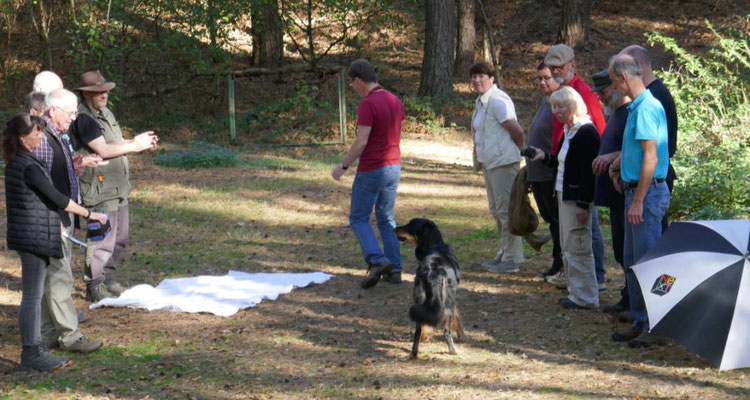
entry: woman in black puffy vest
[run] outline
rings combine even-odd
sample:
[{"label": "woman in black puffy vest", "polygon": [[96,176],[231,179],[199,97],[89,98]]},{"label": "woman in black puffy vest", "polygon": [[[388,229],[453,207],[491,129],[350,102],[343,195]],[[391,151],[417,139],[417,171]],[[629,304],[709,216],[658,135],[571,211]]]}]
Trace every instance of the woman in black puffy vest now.
[{"label": "woman in black puffy vest", "polygon": [[8,224],[7,241],[8,249],[17,251],[21,259],[22,269],[22,298],[19,310],[19,328],[22,341],[21,368],[48,371],[58,368],[66,362],[66,358],[51,354],[41,343],[41,300],[43,295],[46,272],[50,257],[62,258],[60,212],[65,211],[106,223],[106,214],[92,212],[79,205],[56,190],[52,183],[47,166],[31,153],[42,142],[45,123],[41,118],[24,113],[15,116],[7,122],[3,135],[3,157],[7,165],[5,172],[6,204]]}]

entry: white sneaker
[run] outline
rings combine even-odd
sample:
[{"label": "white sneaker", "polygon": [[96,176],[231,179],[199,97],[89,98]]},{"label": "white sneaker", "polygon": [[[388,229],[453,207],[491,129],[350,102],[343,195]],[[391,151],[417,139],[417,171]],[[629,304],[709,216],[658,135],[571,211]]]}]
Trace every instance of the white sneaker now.
[{"label": "white sneaker", "polygon": [[556,273],[557,274],[547,276],[545,277],[545,281],[552,284],[566,284],[566,280],[565,277],[564,272],[561,268],[561,270]]}]

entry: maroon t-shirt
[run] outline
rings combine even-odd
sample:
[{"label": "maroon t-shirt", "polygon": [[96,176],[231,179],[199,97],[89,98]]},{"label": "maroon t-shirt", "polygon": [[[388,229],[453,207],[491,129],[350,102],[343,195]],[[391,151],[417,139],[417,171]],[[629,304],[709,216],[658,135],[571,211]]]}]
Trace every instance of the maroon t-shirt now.
[{"label": "maroon t-shirt", "polygon": [[360,156],[357,171],[362,172],[372,171],[387,165],[400,164],[400,148],[401,124],[405,117],[402,104],[397,97],[380,86],[376,86],[360,103],[358,111],[358,126],[370,126],[371,130],[366,147]]}]

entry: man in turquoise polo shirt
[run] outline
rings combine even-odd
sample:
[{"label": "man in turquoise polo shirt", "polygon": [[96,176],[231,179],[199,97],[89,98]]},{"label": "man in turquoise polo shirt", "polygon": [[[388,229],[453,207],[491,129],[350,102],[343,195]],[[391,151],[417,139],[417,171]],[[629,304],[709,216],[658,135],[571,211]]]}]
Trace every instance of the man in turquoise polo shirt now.
[{"label": "man in turquoise polo shirt", "polygon": [[625,332],[615,332],[612,336],[615,341],[628,341],[629,347],[647,347],[653,344],[663,344],[665,339],[648,334],[649,324],[642,292],[631,267],[638,261],[661,236],[661,221],[669,205],[670,193],[665,181],[669,162],[667,118],[664,108],[645,86],[643,82],[643,71],[639,63],[630,55],[617,55],[610,61],[609,74],[615,88],[623,94],[633,99],[629,107],[629,113],[624,132],[621,156],[610,165],[610,176],[614,181],[621,177],[621,188],[625,196],[625,234],[623,259],[630,299],[630,309],[634,319],[633,325]]}]

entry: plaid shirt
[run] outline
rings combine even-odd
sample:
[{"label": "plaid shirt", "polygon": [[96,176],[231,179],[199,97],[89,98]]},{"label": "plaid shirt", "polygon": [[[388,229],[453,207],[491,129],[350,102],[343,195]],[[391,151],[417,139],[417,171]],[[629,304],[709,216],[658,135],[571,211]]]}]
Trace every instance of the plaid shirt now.
[{"label": "plaid shirt", "polygon": [[[70,191],[70,198],[79,203],[79,183],[73,165],[72,159],[73,149],[67,132],[60,133],[55,127],[52,121],[45,115],[41,116],[47,124],[47,128],[58,141],[65,155]],[[46,134],[42,139],[39,146],[32,153],[46,163],[50,172],[52,172],[54,153],[52,146],[48,141],[48,137]]]}]

